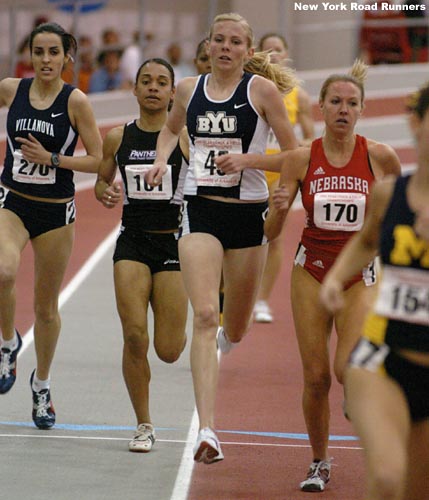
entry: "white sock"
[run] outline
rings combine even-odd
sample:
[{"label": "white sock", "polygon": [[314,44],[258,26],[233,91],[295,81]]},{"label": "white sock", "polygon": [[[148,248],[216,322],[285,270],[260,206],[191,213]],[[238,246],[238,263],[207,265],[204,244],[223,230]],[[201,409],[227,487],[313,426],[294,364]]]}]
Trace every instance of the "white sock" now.
[{"label": "white sock", "polygon": [[231,340],[228,335],[226,331],[225,330],[224,328],[223,330],[223,334],[225,338],[227,341],[228,342],[233,345],[235,345],[239,342],[235,342],[231,341]]},{"label": "white sock", "polygon": [[11,340],[4,340],[2,337],[1,347],[9,349],[10,351],[14,351],[18,346],[18,338],[16,333],[15,331],[14,336]]},{"label": "white sock", "polygon": [[32,387],[35,392],[39,392],[45,389],[49,389],[50,387],[50,376],[49,378],[45,380],[41,380],[37,378],[36,374],[35,372],[32,383]]}]

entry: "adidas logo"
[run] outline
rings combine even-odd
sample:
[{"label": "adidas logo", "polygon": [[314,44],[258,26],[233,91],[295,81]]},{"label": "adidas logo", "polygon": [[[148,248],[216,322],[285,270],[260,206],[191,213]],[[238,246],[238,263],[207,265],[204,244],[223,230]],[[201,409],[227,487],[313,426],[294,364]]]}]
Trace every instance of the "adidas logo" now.
[{"label": "adidas logo", "polygon": [[322,261],[320,260],[315,260],[312,264],[317,267],[324,269],[324,265]]},{"label": "adidas logo", "polygon": [[325,173],[324,169],[320,166],[314,171],[314,175],[324,175]]}]

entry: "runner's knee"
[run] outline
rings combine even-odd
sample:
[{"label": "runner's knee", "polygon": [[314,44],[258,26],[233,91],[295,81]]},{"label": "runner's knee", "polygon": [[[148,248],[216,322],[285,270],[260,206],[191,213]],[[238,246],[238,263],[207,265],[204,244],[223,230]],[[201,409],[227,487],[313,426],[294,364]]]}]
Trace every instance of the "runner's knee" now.
[{"label": "runner's knee", "polygon": [[216,307],[211,304],[206,304],[199,307],[194,308],[194,324],[196,328],[207,329],[217,327],[219,322],[219,311]]},{"label": "runner's knee", "polygon": [[124,328],[123,332],[124,344],[124,348],[128,350],[131,355],[138,357],[146,356],[149,348],[149,339],[148,332],[144,329],[137,325],[129,325]]},{"label": "runner's knee", "polygon": [[180,356],[184,349],[186,342],[186,335],[173,334],[175,340],[166,342],[155,339],[154,346],[158,357],[163,361],[170,364],[178,360]]},{"label": "runner's knee", "polygon": [[309,371],[305,371],[304,378],[304,383],[306,391],[317,395],[324,394],[328,393],[331,386],[331,376],[329,371],[323,370],[313,370]]}]

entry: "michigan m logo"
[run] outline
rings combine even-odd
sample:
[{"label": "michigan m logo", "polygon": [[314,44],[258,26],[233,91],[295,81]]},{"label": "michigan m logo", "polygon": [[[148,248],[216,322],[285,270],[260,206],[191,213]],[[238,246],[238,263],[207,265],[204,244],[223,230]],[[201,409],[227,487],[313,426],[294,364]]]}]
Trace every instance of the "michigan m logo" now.
[{"label": "michigan m logo", "polygon": [[414,261],[419,261],[422,268],[429,268],[429,245],[417,237],[410,226],[399,225],[395,227],[393,234],[394,240],[394,246],[391,252],[390,257],[392,264],[406,266],[410,265]]}]

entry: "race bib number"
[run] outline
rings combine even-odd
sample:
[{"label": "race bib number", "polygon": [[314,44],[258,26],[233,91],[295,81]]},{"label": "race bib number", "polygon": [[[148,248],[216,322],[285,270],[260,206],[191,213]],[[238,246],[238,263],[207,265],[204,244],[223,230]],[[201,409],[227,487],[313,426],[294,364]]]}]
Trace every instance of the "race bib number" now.
[{"label": "race bib number", "polygon": [[73,223],[76,219],[76,211],[75,200],[72,200],[66,204],[66,219],[65,221],[66,225]]},{"label": "race bib number", "polygon": [[9,192],[9,190],[3,186],[0,185],[0,208],[4,208],[4,206],[8,192]]},{"label": "race bib number", "polygon": [[198,186],[225,187],[233,187],[239,184],[241,177],[241,172],[227,175],[216,167],[215,160],[218,156],[231,153],[242,154],[242,140],[238,138],[225,139],[227,138],[196,138],[195,143],[194,168],[194,173],[196,180]]},{"label": "race bib number", "polygon": [[392,319],[425,325],[429,325],[429,272],[415,269],[401,268],[397,268],[390,266],[385,266],[383,273],[379,293],[375,308],[376,313]]},{"label": "race bib number", "polygon": [[16,182],[34,184],[55,184],[56,180],[56,169],[48,165],[31,163],[23,158],[22,150],[14,150],[13,156],[14,160],[12,170],[12,174],[13,178]]},{"label": "race bib number", "polygon": [[363,224],[365,213],[366,198],[364,194],[358,193],[346,193],[324,192],[322,193],[316,193],[314,197],[314,222],[317,227],[323,229],[337,231],[357,231],[361,229]]},{"label": "race bib number", "polygon": [[125,169],[128,191],[128,197],[134,199],[157,200],[170,200],[173,195],[171,165],[167,165],[167,171],[162,178],[162,182],[157,186],[149,186],[144,179],[145,174],[148,172],[153,165],[151,164],[145,164],[143,165],[126,165]]}]

